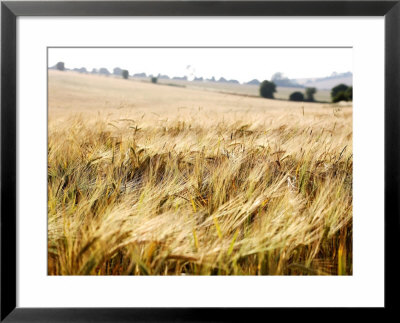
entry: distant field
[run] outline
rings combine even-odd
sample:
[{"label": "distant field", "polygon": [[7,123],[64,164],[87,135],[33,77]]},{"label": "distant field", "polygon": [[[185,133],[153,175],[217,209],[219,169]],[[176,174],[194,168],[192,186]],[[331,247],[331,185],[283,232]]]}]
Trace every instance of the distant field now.
[{"label": "distant field", "polygon": [[317,103],[301,103],[224,93],[196,87],[183,87],[69,72],[49,71],[48,124],[48,275],[352,275],[352,107]]},{"label": "distant field", "polygon": [[[174,84],[194,88],[198,88],[205,89],[211,91],[229,92],[253,96],[259,96],[259,85],[233,84],[228,83],[206,82],[192,82],[176,80],[169,80],[161,79],[157,81],[162,84]],[[277,87],[277,91],[274,95],[275,98],[278,99],[288,100],[291,93],[298,91],[304,93],[305,89],[299,88],[291,88]],[[330,91],[326,90],[317,90],[317,92],[315,95],[315,100],[322,102],[331,102]]]},{"label": "distant field", "polygon": [[[334,107],[330,104],[310,103],[301,103],[288,101],[264,99],[258,96],[250,97],[239,95],[230,95],[227,89],[231,89],[232,94],[243,94],[233,91],[235,85],[228,85],[224,88],[222,84],[220,89],[191,86],[186,87],[172,86],[166,84],[184,85],[182,81],[168,82],[163,80],[159,83],[153,84],[146,80],[125,80],[112,76],[108,77],[88,74],[81,74],[73,72],[61,72],[49,70],[49,89],[50,93],[49,98],[49,113],[61,113],[62,117],[66,113],[84,113],[98,111],[114,114],[140,112],[148,114],[152,112],[164,115],[170,115],[175,112],[193,109],[209,109],[224,113],[230,111],[271,112],[277,110],[280,114],[282,108],[298,113],[304,106],[306,110],[321,107]],[[254,86],[246,86],[254,91]]]}]

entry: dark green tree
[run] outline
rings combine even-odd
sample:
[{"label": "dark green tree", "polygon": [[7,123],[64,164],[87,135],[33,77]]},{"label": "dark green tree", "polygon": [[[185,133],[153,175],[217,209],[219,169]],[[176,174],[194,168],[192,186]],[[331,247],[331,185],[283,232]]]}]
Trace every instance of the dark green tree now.
[{"label": "dark green tree", "polygon": [[65,69],[65,67],[64,62],[58,62],[56,65],[56,69],[62,71],[66,70]]},{"label": "dark green tree", "polygon": [[270,81],[265,80],[260,84],[259,93],[260,91],[260,96],[264,98],[269,98],[273,99],[274,98],[274,94],[276,91],[276,85],[274,82],[270,82]]},{"label": "dark green tree", "polygon": [[151,82],[155,84],[156,82],[157,84],[157,79],[158,81],[157,77],[151,77]]},{"label": "dark green tree", "polygon": [[292,101],[304,101],[304,97],[303,93],[296,91],[298,92],[294,92],[289,96],[289,100]]},{"label": "dark green tree", "polygon": [[351,85],[350,87],[344,84],[340,84],[336,86],[335,86],[331,91],[332,102],[347,101],[352,101],[352,89]]},{"label": "dark green tree", "polygon": [[315,101],[314,94],[317,92],[316,88],[306,88],[305,91],[305,100],[309,102],[313,102]]},{"label": "dark green tree", "polygon": [[350,86],[345,92],[346,95],[348,99],[348,101],[352,101],[353,97],[353,95],[352,86]]},{"label": "dark green tree", "polygon": [[340,84],[338,85],[333,88],[332,87],[331,93],[331,97],[332,99],[336,97],[339,93],[339,92],[346,91],[348,88],[348,86],[344,84]]},{"label": "dark green tree", "polygon": [[337,94],[333,99],[332,97],[332,102],[334,103],[342,101],[348,101],[348,97],[346,96],[345,91],[342,91],[338,93]]},{"label": "dark green tree", "polygon": [[128,70],[122,70],[122,76],[124,79],[128,79],[129,78],[129,74]]}]

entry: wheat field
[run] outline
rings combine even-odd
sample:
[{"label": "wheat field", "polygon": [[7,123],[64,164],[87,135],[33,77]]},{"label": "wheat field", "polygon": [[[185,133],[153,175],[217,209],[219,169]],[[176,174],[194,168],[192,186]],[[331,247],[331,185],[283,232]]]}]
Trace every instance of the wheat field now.
[{"label": "wheat field", "polygon": [[326,104],[300,103],[247,97],[69,72],[48,71],[48,275],[352,275],[352,107]]}]

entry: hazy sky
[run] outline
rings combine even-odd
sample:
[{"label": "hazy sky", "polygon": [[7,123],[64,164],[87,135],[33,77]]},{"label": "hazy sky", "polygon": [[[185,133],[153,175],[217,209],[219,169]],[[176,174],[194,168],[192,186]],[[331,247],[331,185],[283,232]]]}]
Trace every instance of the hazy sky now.
[{"label": "hazy sky", "polygon": [[95,48],[50,48],[48,62],[50,67],[61,61],[65,63],[66,68],[76,68],[85,67],[90,71],[94,68],[106,67],[111,73],[115,66],[128,70],[130,74],[145,72],[152,75],[166,74],[171,77],[176,76],[200,77],[209,78],[213,76],[217,78],[224,77],[228,79],[235,79],[241,82],[246,82],[252,79],[270,79],[275,72],[281,72],[290,78],[322,77],[331,75],[333,71],[339,73],[352,71],[352,48],[230,48],[226,49],[218,48]]}]

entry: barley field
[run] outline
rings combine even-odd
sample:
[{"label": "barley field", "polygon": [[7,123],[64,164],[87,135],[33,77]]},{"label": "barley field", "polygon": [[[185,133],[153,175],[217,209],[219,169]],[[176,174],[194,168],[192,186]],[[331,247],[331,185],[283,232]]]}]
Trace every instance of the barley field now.
[{"label": "barley field", "polygon": [[48,275],[352,275],[352,106],[288,102],[214,92],[69,72],[49,71],[48,84]]}]

